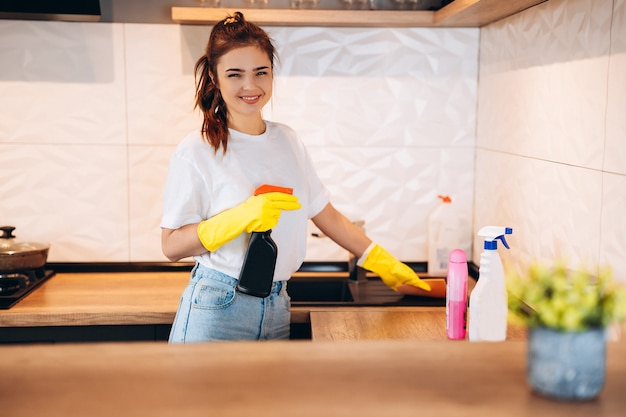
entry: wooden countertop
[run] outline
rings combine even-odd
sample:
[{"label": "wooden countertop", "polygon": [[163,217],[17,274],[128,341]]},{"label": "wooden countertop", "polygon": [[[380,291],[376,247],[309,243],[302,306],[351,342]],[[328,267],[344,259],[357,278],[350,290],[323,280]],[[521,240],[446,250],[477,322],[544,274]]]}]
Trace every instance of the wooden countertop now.
[{"label": "wooden countertop", "polygon": [[[0,311],[0,327],[82,326],[97,325],[172,324],[180,296],[189,278],[189,272],[180,272],[88,273],[58,273],[10,309]],[[445,327],[445,309],[440,307],[292,307],[292,322],[297,323],[311,323],[312,340],[321,341],[395,339],[446,340]],[[509,340],[525,339],[525,331],[509,327]]]},{"label": "wooden countertop", "polygon": [[11,308],[7,310],[0,310],[0,327],[61,326],[139,324],[172,324],[181,294],[189,279],[189,272],[157,272],[123,273],[114,273],[57,273]]},{"label": "wooden countertop", "polygon": [[[447,340],[445,308],[397,309],[387,309],[336,310],[328,311],[310,311],[310,317],[313,341],[347,341],[370,340]],[[507,340],[526,340],[526,329],[509,325],[507,331]]]},{"label": "wooden countertop", "polygon": [[[130,325],[153,324],[172,324],[180,297],[189,279],[189,272],[181,272],[134,272],[130,273],[118,272],[96,273],[58,273],[11,308],[7,310],[0,310],[0,327],[76,326],[93,325]],[[357,311],[382,309],[377,307],[328,307],[292,306],[292,323],[308,323],[310,311],[337,311],[335,310]],[[424,307],[382,307],[383,310],[395,309],[409,311],[422,310]],[[317,275],[314,273],[305,273],[309,277]],[[319,277],[326,276],[320,272]]]},{"label": "wooden countertop", "polygon": [[396,339],[442,340],[446,339],[446,317],[443,308],[414,311],[375,310],[353,311],[315,311],[310,314],[313,341],[334,341]]},{"label": "wooden countertop", "polygon": [[626,408],[626,342],[608,343],[606,384],[598,399],[588,402],[557,402],[533,395],[526,384],[526,342],[479,343],[440,341],[403,341],[312,342],[308,341],[211,343],[184,345],[168,345],[164,343],[88,344],[20,346],[0,346],[0,398],[2,415],[7,417],[128,416],[238,416],[308,416],[341,417],[466,416],[540,416],[561,417],[589,416],[622,417]]}]

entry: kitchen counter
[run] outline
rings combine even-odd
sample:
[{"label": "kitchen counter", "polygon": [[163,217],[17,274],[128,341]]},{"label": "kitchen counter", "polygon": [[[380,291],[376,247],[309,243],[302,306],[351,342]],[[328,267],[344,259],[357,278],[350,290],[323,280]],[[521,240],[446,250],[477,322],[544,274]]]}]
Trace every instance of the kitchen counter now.
[{"label": "kitchen counter", "polygon": [[[58,273],[10,309],[0,311],[0,336],[3,328],[22,329],[34,328],[47,330],[43,335],[40,331],[23,336],[24,332],[4,334],[5,341],[45,342],[57,340],[139,340],[164,339],[174,318],[180,296],[189,278],[188,271],[171,272]],[[310,325],[310,337],[316,341],[370,340],[388,339],[446,340],[445,325],[445,307],[354,307],[292,306],[292,323]],[[89,326],[130,326],[160,325],[165,329],[130,329],[119,336],[102,336],[103,332],[100,328],[92,332],[97,336],[90,336],[83,332],[66,337],[60,335],[56,328],[65,326],[73,329]],[[508,340],[525,340],[525,331],[509,326]],[[128,332],[134,336],[122,336]],[[161,332],[156,337],[154,332]]]},{"label": "kitchen counter", "polygon": [[320,342],[301,341],[279,342],[242,342],[171,345],[164,343],[144,343],[70,344],[23,346],[0,346],[0,399],[3,417],[65,417],[75,415],[90,417],[118,415],[129,416],[289,416],[359,417],[412,416],[540,416],[561,417],[589,416],[602,417],[623,416],[626,409],[626,342],[608,343],[606,384],[598,399],[587,402],[557,402],[532,394],[525,381],[526,342],[480,343],[442,341],[404,341]]},{"label": "kitchen counter", "polygon": [[[337,310],[325,311],[310,311],[310,317],[313,341],[347,341],[370,340],[447,340],[446,327],[446,314],[444,308],[424,308],[403,310],[399,309],[390,308],[386,309]],[[527,336],[526,328],[509,324],[507,331],[507,340],[525,340]]]},{"label": "kitchen counter", "polygon": [[[58,273],[10,309],[0,311],[0,341],[39,343],[48,341],[101,340],[162,340],[169,332],[169,326],[173,322],[180,296],[189,278],[189,271],[171,272]],[[315,341],[370,340],[387,339],[447,340],[445,307],[352,307],[292,306],[292,323],[310,325],[310,337]],[[94,337],[85,332],[65,337],[59,337],[59,327],[77,328],[91,326],[130,326],[161,325],[163,329],[141,329],[133,328],[111,336],[104,335],[101,328],[94,329]],[[524,340],[526,336],[524,329],[509,327],[508,340]],[[22,337],[24,328],[38,328],[37,332]],[[13,328],[22,328],[16,337]],[[8,334],[2,334],[3,326]],[[132,337],[123,336],[130,332]],[[307,329],[304,337],[309,337]]]},{"label": "kitchen counter", "polygon": [[[150,272],[58,273],[11,308],[7,310],[0,310],[0,327],[119,325],[131,325],[172,324],[181,294],[189,279],[189,271],[179,272]],[[327,306],[292,306],[292,323],[309,323],[309,311],[337,310]],[[308,272],[305,276],[322,278],[329,274]],[[359,310],[361,307],[339,307],[348,310]],[[392,308],[414,310],[416,307],[389,307]],[[294,280],[301,275],[296,273]]]},{"label": "kitchen counter", "polygon": [[140,272],[126,273],[116,272],[114,273],[58,273],[8,310],[0,310],[0,327],[61,326],[158,324],[172,324],[181,294],[189,279],[189,272]]},{"label": "kitchen counter", "polygon": [[[532,394],[525,382],[526,343],[522,334],[509,331],[509,341],[501,343],[471,343],[467,341],[447,341],[445,335],[445,309],[410,307],[382,308],[317,308],[296,311],[311,321],[313,341],[234,342],[169,345],[163,342],[12,345],[0,346],[0,397],[2,416],[58,416],[198,416],[202,415],[237,416],[399,416],[523,416],[535,415],[564,416],[622,416],[626,401],[622,391],[626,383],[626,340],[608,342],[606,386],[597,400],[581,403],[556,402]],[[34,326],[169,323],[173,318],[180,294],[188,280],[188,272],[152,273],[58,274],[11,309],[0,311],[0,326]]]}]

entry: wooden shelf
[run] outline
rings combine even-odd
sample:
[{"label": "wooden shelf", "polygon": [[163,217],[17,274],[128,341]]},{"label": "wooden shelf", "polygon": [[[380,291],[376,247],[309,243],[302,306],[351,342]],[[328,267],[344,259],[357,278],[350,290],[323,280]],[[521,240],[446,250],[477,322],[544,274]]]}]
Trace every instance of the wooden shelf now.
[{"label": "wooden shelf", "polygon": [[172,21],[182,24],[214,24],[233,12],[239,10],[250,20],[262,26],[310,26],[333,27],[480,27],[517,13],[548,0],[456,0],[438,11],[381,10],[276,9],[245,9],[223,8],[187,7],[171,7]]},{"label": "wooden shelf", "polygon": [[242,12],[247,20],[254,22],[262,26],[292,26],[355,27],[389,27],[434,26],[434,12],[424,11],[403,11],[333,10],[311,9],[307,10],[293,9],[239,9],[179,7],[172,7],[172,19],[176,22],[183,24],[213,24],[223,19],[226,15],[238,10]]}]

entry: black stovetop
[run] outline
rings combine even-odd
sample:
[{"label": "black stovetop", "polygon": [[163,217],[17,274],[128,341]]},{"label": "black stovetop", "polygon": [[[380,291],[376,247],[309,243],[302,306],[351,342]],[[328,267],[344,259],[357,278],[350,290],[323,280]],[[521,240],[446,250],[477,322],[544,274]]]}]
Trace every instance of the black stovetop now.
[{"label": "black stovetop", "polygon": [[9,309],[41,284],[54,275],[54,271],[46,269],[43,267],[38,269],[0,274],[0,309]]}]

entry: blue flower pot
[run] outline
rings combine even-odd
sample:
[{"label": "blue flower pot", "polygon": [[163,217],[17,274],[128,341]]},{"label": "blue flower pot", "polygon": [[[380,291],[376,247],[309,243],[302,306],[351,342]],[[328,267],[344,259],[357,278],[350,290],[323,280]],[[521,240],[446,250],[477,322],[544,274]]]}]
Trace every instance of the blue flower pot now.
[{"label": "blue flower pot", "polygon": [[529,329],[527,373],[528,381],[534,391],[545,396],[561,400],[587,400],[595,398],[600,392],[604,385],[605,380],[606,342],[605,332],[603,328],[577,332],[567,332],[538,327]]}]

